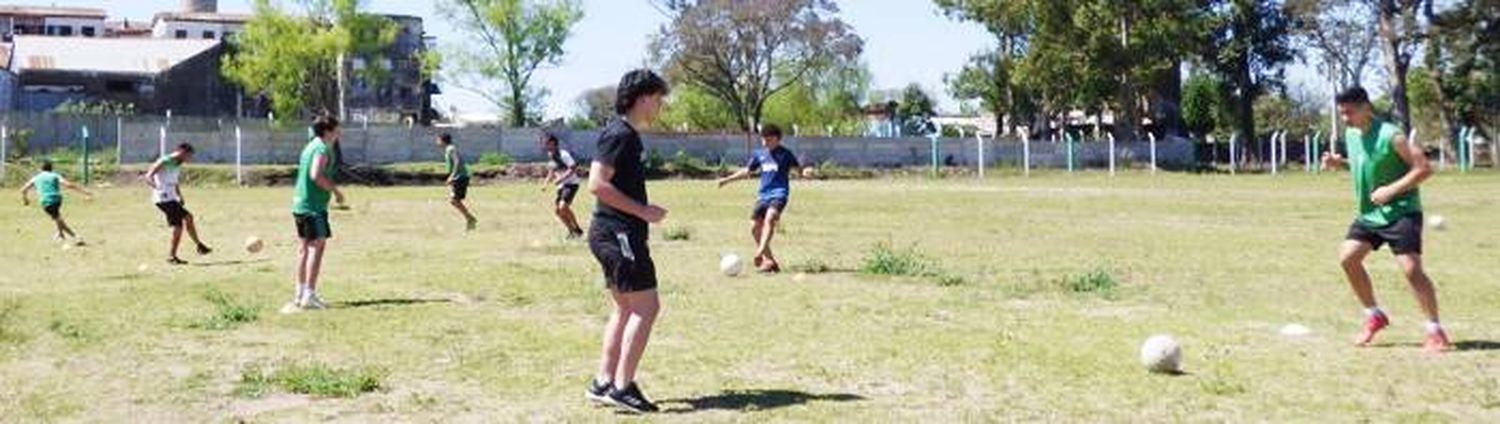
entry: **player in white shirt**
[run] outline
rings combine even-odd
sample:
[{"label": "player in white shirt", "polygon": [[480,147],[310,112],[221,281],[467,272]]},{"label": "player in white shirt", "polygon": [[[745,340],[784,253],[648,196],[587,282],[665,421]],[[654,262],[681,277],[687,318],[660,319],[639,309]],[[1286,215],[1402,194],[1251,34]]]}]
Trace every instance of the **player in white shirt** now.
[{"label": "player in white shirt", "polygon": [[212,252],[211,248],[202,243],[198,235],[193,216],[186,208],[179,184],[181,167],[192,159],[195,149],[189,144],[183,143],[170,153],[154,162],[144,176],[145,183],[152,189],[152,201],[164,214],[168,225],[172,228],[172,236],[170,246],[168,264],[183,265],[187,263],[178,257],[178,250],[184,228],[197,247],[197,252],[201,255],[206,255]]},{"label": "player in white shirt", "polygon": [[556,197],[554,203],[554,213],[569,231],[568,239],[576,239],[582,237],[584,233],[577,221],[576,215],[572,212],[572,204],[580,186],[576,161],[569,151],[560,149],[559,141],[555,135],[545,132],[542,137],[544,146],[550,162],[550,170],[547,180],[548,185],[556,184]]}]

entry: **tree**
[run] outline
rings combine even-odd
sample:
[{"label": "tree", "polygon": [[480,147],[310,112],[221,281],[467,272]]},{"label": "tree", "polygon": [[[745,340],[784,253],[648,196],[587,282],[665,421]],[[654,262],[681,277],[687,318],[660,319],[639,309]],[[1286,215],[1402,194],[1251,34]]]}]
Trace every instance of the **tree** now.
[{"label": "tree", "polygon": [[712,130],[741,129],[739,122],[730,109],[723,101],[699,87],[692,85],[676,86],[659,119],[661,128],[676,130],[694,130],[701,131]]},{"label": "tree", "polygon": [[1464,0],[1444,11],[1439,12],[1429,9],[1425,11],[1434,28],[1433,37],[1428,44],[1428,72],[1436,89],[1436,104],[1442,108],[1438,111],[1449,118],[1448,135],[1452,136],[1460,125],[1476,126],[1485,129],[1493,141],[1500,128],[1500,0]]},{"label": "tree", "polygon": [[1407,92],[1407,78],[1412,60],[1424,37],[1424,30],[1418,18],[1420,10],[1426,0],[1371,0],[1375,4],[1378,20],[1378,30],[1381,40],[1381,46],[1386,62],[1386,70],[1388,74],[1389,94],[1393,104],[1392,112],[1394,120],[1401,124],[1403,128],[1410,128],[1410,110]]},{"label": "tree", "polygon": [[739,129],[748,133],[756,129],[762,122],[766,104],[774,95],[792,86],[820,67],[839,66],[853,62],[862,51],[863,41],[837,15],[839,10],[833,0],[765,0],[750,2],[735,0],[661,0],[661,6],[671,19],[652,40],[653,58],[667,70],[668,75],[708,94],[727,107]]},{"label": "tree", "polygon": [[[220,70],[226,78],[252,93],[269,97],[274,115],[279,119],[298,119],[316,113],[340,113],[344,112],[342,90],[348,57],[362,58],[373,64],[395,40],[398,27],[387,18],[360,12],[358,0],[300,0],[309,14],[305,17],[292,15],[275,6],[268,0],[255,0],[254,15],[246,24],[245,30],[236,36]],[[386,80],[386,69],[370,66],[358,72],[375,86]]]},{"label": "tree", "polygon": [[983,23],[999,44],[995,49],[971,56],[969,64],[957,73],[944,76],[950,92],[956,98],[965,100],[978,99],[984,108],[994,115],[997,129],[1003,129],[1007,116],[1018,118],[1033,115],[1039,112],[1025,91],[1012,80],[1018,62],[1025,57],[1030,36],[1033,29],[1029,17],[1031,2],[1020,1],[970,0],[936,0],[937,5],[951,18]]},{"label": "tree", "polygon": [[[1270,0],[1228,0],[1216,7],[1214,31],[1208,50],[1204,52],[1204,62],[1223,79],[1232,107],[1235,131],[1245,143],[1258,143],[1254,106],[1257,98],[1269,90],[1280,86],[1284,78],[1284,66],[1293,58],[1290,44],[1290,23],[1286,11],[1277,6],[1279,2]],[[1258,149],[1251,149],[1247,157],[1253,160],[1258,159]]]},{"label": "tree", "polygon": [[601,127],[605,125],[616,116],[615,107],[617,88],[614,84],[587,90],[578,97],[576,104],[582,114],[582,118],[590,122],[596,127]]},{"label": "tree", "polygon": [[929,134],[935,130],[930,121],[936,114],[935,104],[918,83],[911,83],[903,89],[896,111],[897,122],[901,125],[903,134],[913,136]]},{"label": "tree", "polygon": [[1221,117],[1227,115],[1223,112],[1224,104],[1223,94],[1224,90],[1222,82],[1211,75],[1195,74],[1187,80],[1182,103],[1182,111],[1185,129],[1191,134],[1206,135],[1213,133],[1218,127]]},{"label": "tree", "polygon": [[564,54],[564,45],[571,34],[571,29],[584,16],[578,0],[554,0],[542,2],[530,0],[440,0],[440,12],[472,39],[450,52],[454,64],[449,83],[481,95],[504,111],[506,122],[513,126],[533,125],[541,120],[541,104],[547,93],[531,83],[534,75],[540,67],[559,64]]},{"label": "tree", "polygon": [[1303,60],[1309,63],[1319,62],[1324,65],[1321,70],[1340,88],[1363,86],[1363,78],[1371,61],[1375,59],[1378,34],[1368,28],[1376,16],[1370,0],[1288,0],[1287,5],[1291,26],[1298,45],[1315,51],[1313,55],[1304,55]]},{"label": "tree", "polygon": [[791,129],[804,128],[829,134],[858,134],[863,128],[862,107],[869,94],[871,77],[868,67],[862,61],[844,66],[825,66],[813,71],[793,85],[771,97],[766,103],[763,120]]}]

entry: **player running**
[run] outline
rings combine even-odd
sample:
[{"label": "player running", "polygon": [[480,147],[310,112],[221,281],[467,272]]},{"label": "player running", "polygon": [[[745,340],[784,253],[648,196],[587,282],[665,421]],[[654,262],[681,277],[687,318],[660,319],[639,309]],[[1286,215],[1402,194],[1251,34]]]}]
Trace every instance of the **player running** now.
[{"label": "player running", "polygon": [[30,201],[29,193],[33,188],[39,193],[39,203],[43,210],[54,222],[56,229],[55,239],[60,242],[65,242],[71,237],[77,246],[85,245],[84,241],[78,237],[61,216],[61,209],[63,202],[62,188],[73,189],[92,199],[92,194],[53,171],[54,167],[50,160],[42,163],[40,172],[25,184],[20,190],[24,206],[30,207]]},{"label": "player running", "polygon": [[779,127],[770,124],[763,126],[761,133],[763,148],[754,151],[745,167],[731,175],[718,180],[717,184],[721,188],[732,182],[748,178],[754,173],[759,173],[761,181],[757,202],[753,209],[751,232],[757,246],[754,264],[761,273],[776,273],[782,270],[771,249],[771,242],[777,226],[789,203],[790,187],[790,177],[795,170],[801,166],[795,154],[789,149],[782,145],[783,134]]},{"label": "player running", "polygon": [[183,143],[170,153],[154,162],[143,177],[146,185],[152,189],[152,201],[165,216],[166,222],[172,229],[168,263],[174,265],[187,265],[178,255],[179,246],[184,229],[195,244],[197,253],[201,255],[211,254],[212,250],[200,240],[192,213],[185,209],[185,202],[180,189],[180,168],[191,160],[194,154],[194,147],[187,143]]},{"label": "player running", "polygon": [[556,184],[556,197],[554,201],[554,213],[568,231],[568,240],[576,239],[583,236],[584,232],[579,225],[572,209],[572,204],[579,189],[580,181],[577,172],[577,162],[570,152],[559,147],[559,140],[553,133],[543,133],[543,144],[551,165],[546,184],[551,185]]},{"label": "player running", "polygon": [[620,115],[606,126],[598,140],[597,157],[593,160],[589,177],[589,191],[597,197],[598,203],[588,236],[591,251],[601,265],[614,307],[603,333],[603,345],[599,368],[586,393],[589,399],[615,405],[633,413],[655,412],[659,409],[644,396],[634,380],[660,306],[656,289],[658,281],[648,244],[649,225],[664,220],[667,210],[649,203],[642,160],[643,144],[638,131],[649,128],[659,116],[668,87],[663,79],[649,70],[635,70],[624,75],[618,86],[615,112]]},{"label": "player running", "polygon": [[444,155],[448,174],[446,182],[450,189],[450,204],[466,218],[466,231],[472,231],[476,229],[478,221],[471,213],[464,203],[470,183],[470,174],[457,146],[453,145],[451,134],[443,133],[436,138],[436,143],[439,147],[444,149]]},{"label": "player running", "polygon": [[1442,352],[1452,348],[1440,324],[1437,298],[1433,283],[1425,272],[1422,263],[1422,235],[1424,223],[1418,186],[1433,174],[1429,162],[1419,144],[1407,138],[1398,124],[1375,118],[1367,92],[1356,86],[1339,94],[1336,100],[1342,119],[1348,126],[1344,136],[1347,147],[1348,159],[1330,151],[1321,158],[1326,168],[1350,167],[1359,214],[1351,226],[1340,250],[1342,267],[1356,296],[1366,309],[1367,320],[1355,343],[1367,346],[1378,332],[1389,326],[1390,320],[1379,307],[1374,296],[1370,277],[1363,264],[1364,259],[1373,251],[1389,245],[1427,319],[1425,349],[1431,352]]},{"label": "player running", "polygon": [[281,313],[293,313],[303,310],[319,310],[327,307],[317,294],[320,273],[327,240],[333,236],[329,220],[328,205],[331,195],[339,205],[345,204],[345,197],[333,181],[337,160],[333,147],[339,143],[341,133],[338,120],[330,117],[322,117],[313,124],[314,137],[301,152],[292,209],[293,215],[300,242],[299,246],[296,273],[296,292],[293,300],[282,308]]}]

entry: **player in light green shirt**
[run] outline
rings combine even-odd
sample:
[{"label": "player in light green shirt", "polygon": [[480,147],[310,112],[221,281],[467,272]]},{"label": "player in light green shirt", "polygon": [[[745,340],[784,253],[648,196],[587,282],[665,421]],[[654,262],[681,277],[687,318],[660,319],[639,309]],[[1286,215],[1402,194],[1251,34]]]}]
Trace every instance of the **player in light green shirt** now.
[{"label": "player in light green shirt", "polygon": [[341,137],[338,120],[325,116],[313,124],[315,138],[309,141],[301,153],[292,209],[300,243],[299,247],[296,280],[296,293],[293,301],[282,308],[282,313],[293,313],[303,310],[325,309],[326,305],[317,295],[318,282],[327,239],[333,237],[328,217],[328,204],[331,196],[341,206],[346,200],[332,178],[337,160],[334,154],[334,149]]},{"label": "player in light green shirt", "polygon": [[1323,158],[1324,167],[1349,167],[1353,179],[1358,213],[1340,249],[1342,267],[1356,296],[1366,309],[1367,317],[1363,330],[1355,342],[1361,346],[1368,345],[1378,332],[1389,326],[1390,320],[1379,307],[1374,296],[1370,276],[1362,263],[1372,251],[1389,244],[1427,319],[1425,350],[1442,353],[1452,347],[1440,324],[1438,304],[1433,283],[1425,272],[1422,261],[1422,234],[1424,223],[1418,186],[1432,175],[1432,170],[1424,151],[1418,143],[1407,138],[1398,124],[1375,118],[1367,93],[1357,86],[1343,92],[1336,98],[1340,113],[1348,128],[1344,135],[1348,158],[1329,151]]},{"label": "player in light green shirt", "polygon": [[39,203],[43,210],[54,222],[56,229],[55,238],[59,241],[65,241],[69,238],[73,238],[76,245],[83,246],[84,242],[78,237],[61,216],[61,209],[63,202],[62,188],[68,188],[79,192],[92,199],[92,194],[53,171],[53,163],[44,161],[40,171],[20,189],[24,206],[30,206],[29,192],[34,189],[39,193]]},{"label": "player in light green shirt", "polygon": [[466,230],[473,231],[477,226],[477,219],[464,204],[470,183],[470,174],[459,150],[452,142],[452,136],[446,132],[436,136],[435,142],[438,147],[443,149],[447,173],[445,183],[450,187],[450,203],[466,220]]}]

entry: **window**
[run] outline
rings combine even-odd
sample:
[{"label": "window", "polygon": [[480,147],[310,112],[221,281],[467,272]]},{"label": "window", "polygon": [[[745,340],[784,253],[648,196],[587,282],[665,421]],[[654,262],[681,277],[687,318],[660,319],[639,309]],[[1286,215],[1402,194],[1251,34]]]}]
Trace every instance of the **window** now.
[{"label": "window", "polygon": [[96,37],[96,31],[95,27],[90,26],[86,26],[81,28],[81,32],[84,37]]},{"label": "window", "polygon": [[136,90],[136,85],[133,81],[115,80],[110,80],[105,82],[105,87],[107,91],[115,93],[134,93]]},{"label": "window", "polygon": [[175,33],[175,38],[180,39],[186,39],[188,36],[188,31],[186,30],[176,30]]},{"label": "window", "polygon": [[57,33],[57,27],[55,26],[45,26],[44,34],[50,36],[56,35]]},{"label": "window", "polygon": [[216,39],[216,35],[214,31],[203,31],[202,34],[202,38],[208,40]]},{"label": "window", "polygon": [[58,28],[58,35],[66,37],[73,35],[73,27],[69,26],[62,26]]}]

